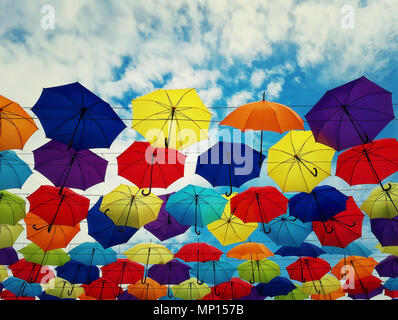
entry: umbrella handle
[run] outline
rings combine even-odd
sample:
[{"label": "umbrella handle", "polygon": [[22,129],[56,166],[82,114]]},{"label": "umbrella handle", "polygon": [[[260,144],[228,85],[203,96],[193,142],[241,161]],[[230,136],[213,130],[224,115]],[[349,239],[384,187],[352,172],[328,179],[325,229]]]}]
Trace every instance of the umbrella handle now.
[{"label": "umbrella handle", "polygon": [[230,191],[225,193],[226,197],[230,197],[233,192],[232,189],[232,185],[230,188]]},{"label": "umbrella handle", "polygon": [[195,224],[195,233],[198,235],[202,234],[201,233],[198,229],[197,231],[197,227]]},{"label": "umbrella handle", "polygon": [[204,280],[201,281],[197,279],[197,283],[198,285],[202,285],[204,282]]},{"label": "umbrella handle", "polygon": [[37,224],[33,224],[35,225],[32,225],[32,228],[37,231],[45,228],[49,226],[37,227]]},{"label": "umbrella handle", "polygon": [[144,197],[145,195],[145,197],[150,195],[151,193],[151,187],[149,188],[147,193],[146,194],[144,188],[141,192]]},{"label": "umbrella handle", "polygon": [[316,286],[314,282],[313,283],[314,288],[317,293],[317,294],[321,294],[321,292]]},{"label": "umbrella handle", "polygon": [[391,190],[392,186],[391,183],[386,184],[389,186],[386,188],[383,186],[381,186],[381,189],[386,192],[390,190]]},{"label": "umbrella handle", "polygon": [[146,282],[147,276],[145,275],[141,280],[141,284],[145,284]]},{"label": "umbrella handle", "polygon": [[255,282],[255,280],[254,279],[250,279],[249,282],[250,284],[254,284]]},{"label": "umbrella handle", "polygon": [[125,224],[124,226],[117,226],[117,231],[120,232],[125,232],[126,228]]},{"label": "umbrella handle", "polygon": [[270,226],[268,225],[267,224],[268,230],[265,229],[265,225],[263,222],[262,227],[263,225],[263,231],[265,234],[269,234],[272,230]]},{"label": "umbrella handle", "polygon": [[70,291],[68,290],[67,292],[69,296],[72,295],[72,294],[74,290],[74,285],[73,285],[71,290]]},{"label": "umbrella handle", "polygon": [[323,225],[325,229],[325,232],[329,234],[333,233],[334,231],[333,225],[332,227],[331,225],[329,230],[328,228],[324,222],[322,220]]},{"label": "umbrella handle", "polygon": [[213,294],[214,292],[214,295],[219,296],[221,295],[221,292],[217,292],[216,285],[214,288]]}]

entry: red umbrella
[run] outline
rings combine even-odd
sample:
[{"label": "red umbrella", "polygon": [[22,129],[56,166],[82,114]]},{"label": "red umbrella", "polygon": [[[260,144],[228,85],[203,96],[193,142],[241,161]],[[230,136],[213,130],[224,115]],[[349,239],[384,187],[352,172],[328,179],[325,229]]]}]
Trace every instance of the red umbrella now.
[{"label": "red umbrella", "polygon": [[111,299],[115,299],[118,295],[122,293],[123,291],[119,286],[112,281],[102,277],[92,282],[88,285],[81,285],[84,289],[87,296],[95,298],[99,300]]},{"label": "red umbrella", "polygon": [[[90,202],[88,198],[78,194],[67,188],[62,189],[57,187],[49,186],[42,186],[29,196],[27,198],[30,203],[30,211],[44,220],[48,223],[48,231],[50,232],[53,225],[63,225],[74,226],[87,217]],[[36,230],[38,230],[37,226],[33,225]]]},{"label": "red umbrella", "polygon": [[358,207],[352,197],[349,197],[346,203],[346,210],[342,211],[326,221],[316,221],[312,222],[313,230],[317,236],[320,242],[324,246],[330,246],[344,248],[353,241],[361,237],[362,231],[362,224],[364,216],[363,212]]},{"label": "red umbrella", "polygon": [[350,286],[349,280],[347,280],[346,287],[347,288],[343,287],[344,291],[351,295],[364,294],[365,294],[369,293],[378,288],[382,285],[382,280],[372,275],[370,275],[370,276],[362,278],[357,278],[354,283],[354,284]]},{"label": "red umbrella", "polygon": [[398,290],[391,291],[387,289],[385,289],[385,295],[391,297],[393,299],[394,299],[398,298]]},{"label": "red umbrella", "polygon": [[131,261],[127,259],[118,259],[117,261],[109,264],[101,268],[103,277],[108,279],[112,281],[117,284],[128,284],[135,283],[140,280],[144,277],[144,271],[145,267],[138,263]]},{"label": "red umbrella", "polygon": [[238,299],[249,295],[251,291],[253,286],[248,282],[240,279],[240,278],[233,277],[230,281],[224,282],[213,287],[214,290],[219,293],[219,297],[223,300]]},{"label": "red umbrella", "polygon": [[29,297],[17,296],[13,293],[7,290],[3,290],[0,294],[0,298],[4,300],[35,300],[35,297]]},{"label": "red umbrella", "polygon": [[307,257],[300,257],[298,260],[291,264],[286,268],[288,272],[291,279],[303,282],[319,280],[327,273],[331,271],[331,267],[329,263],[323,259],[319,258]]},{"label": "red umbrella", "polygon": [[178,179],[184,176],[184,167],[186,156],[174,149],[160,148],[153,148],[148,142],[134,142],[130,147],[117,157],[118,167],[118,174],[132,182],[140,188],[145,188],[149,187],[149,192],[143,195],[149,194],[152,187],[166,188]]},{"label": "red umbrella", "polygon": [[231,198],[230,204],[232,213],[246,223],[251,222],[259,222],[263,224],[263,232],[268,233],[265,229],[264,223],[268,223],[275,218],[287,212],[288,200],[280,191],[273,187],[268,186],[266,187],[252,187],[245,191]]},{"label": "red umbrella", "polygon": [[32,262],[28,262],[24,259],[22,259],[9,266],[9,268],[12,272],[13,276],[26,281],[30,283],[47,283],[51,279],[55,277],[54,273],[47,266],[43,266]]}]

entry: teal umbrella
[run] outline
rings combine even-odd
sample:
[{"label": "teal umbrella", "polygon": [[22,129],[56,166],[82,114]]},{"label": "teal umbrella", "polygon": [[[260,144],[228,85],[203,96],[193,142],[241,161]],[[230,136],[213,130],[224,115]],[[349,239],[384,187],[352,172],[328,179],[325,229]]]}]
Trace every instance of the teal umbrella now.
[{"label": "teal umbrella", "polygon": [[11,292],[17,296],[28,297],[33,297],[41,295],[42,289],[39,283],[30,283],[24,280],[14,277],[10,277],[3,281],[2,283],[5,289]]},{"label": "teal umbrella", "polygon": [[10,150],[0,152],[0,190],[16,188],[21,188],[25,182],[29,177],[32,173],[30,167],[23,161],[19,158],[15,152]]},{"label": "teal umbrella", "polygon": [[361,244],[360,243],[352,242],[344,248],[328,246],[323,246],[322,249],[328,254],[333,254],[349,256],[356,256],[369,257],[372,253],[373,252]]}]

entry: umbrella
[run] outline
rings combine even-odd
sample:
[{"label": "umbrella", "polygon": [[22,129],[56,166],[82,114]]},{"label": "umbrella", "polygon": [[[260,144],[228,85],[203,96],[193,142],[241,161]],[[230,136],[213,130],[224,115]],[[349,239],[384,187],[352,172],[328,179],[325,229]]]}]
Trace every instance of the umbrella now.
[{"label": "umbrella", "polygon": [[315,187],[310,193],[303,192],[296,194],[289,199],[289,209],[290,215],[296,217],[304,222],[321,221],[327,221],[335,215],[345,210],[348,197],[332,186],[323,185]]},{"label": "umbrella", "polygon": [[311,257],[315,258],[323,254],[327,253],[322,249],[312,244],[303,242],[300,246],[293,247],[295,246],[284,246],[278,249],[274,254],[279,255],[283,257],[289,256],[293,256],[304,257],[304,256]]},{"label": "umbrella", "polygon": [[27,296],[25,297],[21,296],[17,296],[10,291],[8,290],[3,290],[0,294],[0,298],[4,300],[36,300],[34,299],[36,298]]},{"label": "umbrella", "polygon": [[394,291],[398,290],[398,278],[394,277],[396,278],[391,278],[386,281],[385,282],[383,285],[387,290]]},{"label": "umbrella", "polygon": [[[89,208],[89,199],[67,188],[63,189],[51,186],[40,186],[36,191],[27,197],[30,203],[30,211],[34,214],[49,223],[47,229],[49,234],[54,225],[63,225],[74,226],[87,217],[87,213]],[[32,225],[34,229],[38,230],[38,226]]]},{"label": "umbrella", "polygon": [[31,262],[26,261],[25,259],[22,259],[9,266],[9,268],[12,272],[13,276],[26,281],[30,283],[44,283],[50,280],[54,275],[54,274],[47,266],[43,266],[39,264]]},{"label": "umbrella", "polygon": [[316,140],[339,151],[355,146],[371,142],[377,135],[388,123],[394,119],[394,115],[392,105],[392,94],[369,80],[364,76],[326,92],[325,94],[305,116]]},{"label": "umbrella", "polygon": [[107,167],[108,161],[100,157],[89,150],[83,150],[77,151],[72,148],[68,148],[68,146],[55,140],[51,141],[38,148],[33,151],[35,165],[34,169],[39,172],[48,179],[56,186],[61,187],[61,191],[65,187],[85,190],[95,185],[104,181]]},{"label": "umbrella", "polygon": [[398,256],[398,246],[381,246],[379,242],[375,247],[377,249],[381,251],[379,252],[390,254],[397,256]]},{"label": "umbrella", "polygon": [[145,283],[138,281],[134,284],[129,285],[128,288],[128,293],[136,297],[140,300],[156,300],[163,296],[167,295],[167,287],[163,285],[160,284],[154,280],[150,278],[147,278]]},{"label": "umbrella", "polygon": [[52,279],[51,279],[48,285],[49,288],[45,290],[46,294],[54,296],[63,299],[75,299],[79,297],[83,292],[84,294],[84,289],[80,287],[77,287],[73,284],[64,279],[57,277]]},{"label": "umbrella", "polygon": [[166,195],[162,195],[158,196],[163,202],[157,218],[157,219],[145,225],[144,228],[150,232],[161,241],[164,241],[184,233],[191,227],[189,226],[182,225],[177,222],[175,218],[166,211],[166,204],[170,195],[170,194]]},{"label": "umbrella", "polygon": [[132,128],[139,132],[154,147],[163,147],[181,150],[193,144],[202,140],[208,139],[208,130],[212,114],[202,102],[195,89],[160,89],[135,99],[132,101],[133,117]]},{"label": "umbrella", "polygon": [[326,295],[337,290],[341,289],[341,285],[339,280],[335,277],[334,276],[329,274],[326,274],[317,280],[304,282],[302,286],[302,290],[305,294],[310,295],[317,294],[322,295]]},{"label": "umbrella", "polygon": [[327,246],[333,246],[346,247],[348,244],[361,237],[362,231],[362,224],[364,215],[351,196],[347,201],[346,210],[343,211],[335,215],[327,221],[313,221],[313,229],[322,245]]},{"label": "umbrella", "polygon": [[241,193],[236,195],[231,199],[230,204],[232,213],[241,219],[245,222],[258,222],[262,223],[264,233],[270,232],[265,229],[264,224],[268,223],[272,220],[281,215],[287,211],[288,199],[279,191],[273,187],[268,186],[266,187],[252,187]]},{"label": "umbrella", "polygon": [[216,220],[220,219],[223,211],[228,201],[212,189],[191,185],[189,185],[170,196],[166,205],[166,210],[176,219],[178,223],[185,225],[195,226],[195,230],[196,234],[200,235],[200,231],[197,230],[197,227],[203,227]]},{"label": "umbrella", "polygon": [[3,285],[5,289],[11,292],[17,296],[28,297],[34,297],[40,295],[42,291],[40,284],[36,283],[29,283],[24,280],[14,277],[10,277],[1,283],[3,284]]},{"label": "umbrella", "polygon": [[[350,295],[359,295],[364,294],[366,295],[373,291],[382,286],[381,284],[382,282],[380,279],[372,275],[355,279],[355,282],[353,286],[343,286],[343,290],[349,294]],[[365,299],[368,298],[365,295]]]},{"label": "umbrella", "polygon": [[339,279],[348,279],[351,275],[358,279],[365,278],[371,275],[374,269],[378,264],[373,258],[369,257],[349,256],[350,257],[345,257],[338,262],[332,269],[332,274],[336,276]]},{"label": "umbrella", "polygon": [[[396,300],[397,297],[398,299],[398,291],[396,290],[391,291],[387,289],[385,289],[384,293],[385,295],[390,297],[395,300]],[[379,288],[384,289],[384,287],[382,286]]]},{"label": "umbrella", "polygon": [[231,190],[225,194],[229,197],[232,193],[232,188],[234,187],[238,188],[249,181],[260,176],[260,169],[261,157],[260,153],[246,145],[239,143],[219,142],[203,153],[199,155],[197,162],[195,173],[204,178],[214,187],[221,186],[229,186]]},{"label": "umbrella", "polygon": [[15,242],[24,229],[18,222],[16,225],[0,224],[0,249],[13,246]]},{"label": "umbrella", "polygon": [[254,285],[251,290],[249,295],[242,297],[240,297],[237,299],[234,298],[234,300],[263,300],[267,297],[266,296],[260,295],[258,292],[256,287]]},{"label": "umbrella", "polygon": [[94,281],[88,285],[82,285],[87,296],[95,298],[98,300],[114,299],[124,291],[116,284],[112,281],[102,277]]},{"label": "umbrella", "polygon": [[376,237],[379,242],[382,246],[394,246],[398,245],[398,216],[391,219],[375,218],[370,220],[371,230]]},{"label": "umbrella", "polygon": [[55,268],[58,277],[62,278],[74,284],[89,284],[100,277],[100,272],[98,266],[88,266],[78,261],[74,260],[70,260],[63,265]]},{"label": "umbrella", "polygon": [[17,188],[21,189],[25,182],[30,176],[32,172],[29,166],[17,156],[15,152],[10,150],[0,151],[0,190],[7,189]]},{"label": "umbrella", "polygon": [[311,297],[312,300],[336,300],[340,298],[345,296],[347,294],[342,290],[344,289],[340,288],[326,294],[312,294]]},{"label": "umbrella", "polygon": [[213,287],[209,289],[211,290],[211,292],[202,297],[201,300],[223,300],[220,297],[215,294]]},{"label": "umbrella", "polygon": [[184,300],[199,300],[206,296],[207,294],[211,293],[211,289],[204,283],[200,283],[197,278],[190,278],[177,285],[172,286],[171,290],[172,290],[173,295],[178,298],[180,298]]},{"label": "umbrella", "polygon": [[311,192],[313,188],[331,174],[331,161],[334,155],[335,151],[331,148],[315,141],[311,131],[301,131],[291,130],[283,138],[269,149],[267,165],[267,174],[276,182],[283,192],[288,192],[292,191],[301,192]]},{"label": "umbrella", "polygon": [[99,243],[95,242],[83,242],[69,251],[68,253],[72,259],[84,264],[87,266],[100,265],[107,265],[117,261],[117,253],[111,248],[104,249]]},{"label": "umbrella", "polygon": [[0,151],[14,149],[22,149],[27,141],[38,128],[30,115],[18,104],[0,95],[0,129],[1,127],[0,136]]},{"label": "umbrella", "polygon": [[117,300],[138,300],[138,298],[134,296],[129,293],[128,294],[128,290],[124,290],[123,293],[120,294],[117,298]]},{"label": "umbrella", "polygon": [[22,253],[26,261],[36,263],[42,265],[61,266],[70,260],[70,257],[61,249],[56,249],[48,251],[44,251],[34,243],[32,243],[17,251]]},{"label": "umbrella", "polygon": [[308,298],[308,294],[307,294],[302,291],[302,287],[296,284],[295,285],[295,289],[294,289],[285,295],[278,295],[274,297],[274,300],[304,300]]},{"label": "umbrella", "polygon": [[158,148],[154,148],[148,143],[135,141],[130,147],[117,157],[118,169],[118,174],[130,181],[140,188],[149,188],[148,193],[142,193],[148,196],[152,188],[167,188],[175,181],[184,176],[184,167],[186,156],[174,149]]},{"label": "umbrella", "polygon": [[250,260],[242,263],[237,267],[239,274],[240,278],[248,281],[252,284],[261,282],[262,283],[267,283],[273,279],[273,278],[277,277],[281,274],[279,265],[273,261],[265,258],[260,260]]},{"label": "umbrella", "polygon": [[70,148],[77,150],[81,150],[93,148],[109,148],[115,139],[126,126],[109,104],[102,100],[79,83],[75,82],[70,84],[48,88],[44,88],[38,100],[31,110],[37,115],[46,134],[47,138],[53,139],[65,144]]},{"label": "umbrella", "polygon": [[[294,110],[284,105],[278,103],[265,100],[265,93],[264,91],[262,101],[254,102],[242,105],[229,114],[220,124],[237,128],[244,132],[248,130],[260,130],[261,132],[260,154],[262,154],[263,131],[270,131],[282,133],[294,129],[300,129],[304,130],[304,121]],[[261,157],[260,159],[260,165],[261,163]]]},{"label": "umbrella", "polygon": [[66,247],[76,235],[80,230],[80,225],[78,224],[74,226],[58,225],[53,226],[50,232],[48,232],[49,225],[47,222],[36,215],[30,212],[29,211],[24,219],[26,226],[27,239],[31,241],[41,248],[43,251],[47,251]]},{"label": "umbrella", "polygon": [[353,242],[344,247],[344,248],[332,246],[323,246],[322,249],[328,254],[334,254],[347,256],[351,256],[353,255],[358,256],[369,257],[372,253],[372,251],[358,242]]},{"label": "umbrella", "polygon": [[398,257],[394,256],[395,255],[390,255],[378,263],[378,264],[375,268],[378,273],[381,277],[392,277],[390,278],[398,277]]},{"label": "umbrella", "polygon": [[255,260],[257,261],[274,255],[265,245],[261,243],[251,242],[250,241],[236,246],[231,249],[227,252],[227,257],[244,260]]},{"label": "umbrella", "polygon": [[225,300],[234,299],[238,299],[242,297],[247,296],[250,294],[253,287],[251,284],[238,278],[233,277],[230,281],[224,282],[215,286],[214,285],[214,290],[218,291],[221,299]]},{"label": "umbrella", "polygon": [[19,260],[18,255],[17,253],[13,247],[8,247],[0,249],[0,265],[11,265]]},{"label": "umbrella", "polygon": [[[201,283],[206,282],[206,283],[216,285],[230,280],[235,272],[236,268],[230,264],[225,261],[220,260],[216,261],[212,261],[202,262],[198,262],[196,268],[198,271],[198,279]],[[215,289],[213,294],[219,295]]]},{"label": "umbrella", "polygon": [[277,276],[269,281],[268,283],[260,283],[256,285],[256,289],[259,293],[260,295],[273,297],[275,296],[286,295],[290,292],[296,289],[296,286],[288,279],[283,277]]},{"label": "umbrella", "polygon": [[[170,250],[163,245],[154,243],[140,243],[127,250],[122,253],[131,261],[139,262],[145,264],[147,269],[149,264],[164,264],[168,262],[173,259],[173,255]],[[142,284],[146,283],[147,277],[147,272],[146,272],[143,279],[141,279]]]},{"label": "umbrella", "polygon": [[96,203],[88,212],[87,216],[87,220],[88,234],[101,244],[104,249],[120,244],[127,243],[132,236],[139,230],[131,227],[126,227],[122,229],[114,224],[111,218],[110,218],[100,210],[101,205],[102,203],[103,197],[100,197]]},{"label": "umbrella", "polygon": [[4,281],[7,277],[8,279],[8,272],[6,267],[2,265],[0,265],[0,282]]},{"label": "umbrella", "polygon": [[258,224],[254,222],[249,223],[245,223],[231,212],[230,201],[231,197],[235,197],[236,193],[232,193],[230,197],[223,195],[228,201],[225,207],[222,215],[220,219],[213,222],[207,225],[208,230],[210,231],[223,246],[236,243],[243,242],[258,228]]},{"label": "umbrella", "polygon": [[16,225],[18,221],[19,221],[25,217],[25,200],[18,196],[11,193],[7,191],[3,190],[4,191],[0,191],[0,224]]},{"label": "umbrella", "polygon": [[118,259],[117,261],[102,267],[102,276],[110,280],[119,285],[122,284],[128,284],[135,283],[143,278],[144,274],[144,266],[138,263],[131,261],[127,259]]},{"label": "umbrella", "polygon": [[[376,188],[372,191],[370,195],[362,204],[360,208],[363,211],[372,219],[377,218],[383,218],[390,219],[396,217],[398,214],[395,203],[398,203],[398,183],[388,183],[380,187]],[[388,188],[391,188],[386,192],[385,192]]]},{"label": "umbrella", "polygon": [[123,226],[118,228],[118,229],[122,231],[127,227],[137,228],[138,229],[142,226],[152,221],[156,220],[163,201],[154,194],[150,194],[146,196],[143,195],[138,187],[121,184],[112,191],[103,197],[100,209],[103,212],[118,226]]},{"label": "umbrella", "polygon": [[[348,298],[349,297],[353,299],[360,299],[369,300],[378,295],[383,293],[384,289],[385,288],[381,285],[377,287],[375,287],[377,288],[370,291],[366,290],[366,291],[362,293],[352,294],[348,294]],[[384,294],[386,296],[388,295],[386,290]]]}]

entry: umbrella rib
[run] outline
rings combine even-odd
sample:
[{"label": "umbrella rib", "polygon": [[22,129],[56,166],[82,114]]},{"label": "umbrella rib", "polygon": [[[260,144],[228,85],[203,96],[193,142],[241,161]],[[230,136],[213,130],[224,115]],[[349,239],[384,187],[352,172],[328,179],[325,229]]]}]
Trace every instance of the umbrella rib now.
[{"label": "umbrella rib", "polygon": [[[135,120],[133,116],[133,121],[139,121],[132,125],[133,128],[138,125],[142,122],[147,120],[152,117],[165,113],[168,113],[169,115],[169,116],[166,120],[167,122],[170,115],[170,111],[169,109],[161,111],[151,114],[143,119]],[[163,119],[153,119],[152,120],[160,121]]]}]

